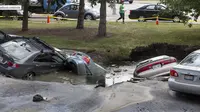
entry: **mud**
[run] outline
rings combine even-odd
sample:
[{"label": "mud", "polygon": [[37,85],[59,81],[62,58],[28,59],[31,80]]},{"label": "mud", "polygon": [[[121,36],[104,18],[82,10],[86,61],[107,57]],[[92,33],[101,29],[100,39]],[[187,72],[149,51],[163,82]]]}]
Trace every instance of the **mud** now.
[{"label": "mud", "polygon": [[178,59],[178,60],[182,60],[185,57],[190,53],[198,49],[200,49],[200,46],[196,46],[180,45],[176,45],[165,43],[154,43],[148,46],[138,47],[137,47],[131,51],[130,58],[133,61],[137,61],[146,59],[161,55],[167,55],[172,56]]}]

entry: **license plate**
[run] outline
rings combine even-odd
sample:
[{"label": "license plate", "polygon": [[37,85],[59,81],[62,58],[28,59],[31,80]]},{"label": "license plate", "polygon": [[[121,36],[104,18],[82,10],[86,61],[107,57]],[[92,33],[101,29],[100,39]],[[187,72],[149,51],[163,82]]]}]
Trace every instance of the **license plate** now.
[{"label": "license plate", "polygon": [[156,64],[158,65],[153,65],[152,67],[153,69],[160,68],[161,68],[161,64]]},{"label": "license plate", "polygon": [[184,77],[185,80],[189,80],[193,81],[194,80],[194,76],[192,75],[187,75],[187,73]]}]

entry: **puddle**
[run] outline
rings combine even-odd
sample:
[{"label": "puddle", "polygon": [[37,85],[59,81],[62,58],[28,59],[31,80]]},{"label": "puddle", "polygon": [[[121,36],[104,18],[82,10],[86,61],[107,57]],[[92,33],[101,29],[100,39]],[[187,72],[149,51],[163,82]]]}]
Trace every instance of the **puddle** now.
[{"label": "puddle", "polygon": [[[127,66],[111,67],[108,67],[106,70],[109,72],[105,75],[99,76],[93,76],[79,75],[75,74],[72,72],[65,71],[55,72],[48,74],[44,75],[36,76],[34,80],[48,82],[52,82],[69,83],[74,85],[85,84],[97,84],[97,81],[100,80],[105,80],[106,87],[108,87],[112,85],[124,82],[126,82],[132,78],[133,78],[133,74],[135,67],[135,65],[131,65]],[[116,72],[117,71],[119,72]]]},{"label": "puddle", "polygon": [[[126,66],[112,67],[108,68],[110,71],[110,73],[106,74],[105,78],[105,82],[106,86],[107,87],[111,86],[115,84],[126,82],[132,78],[133,78],[133,73],[135,69],[135,65],[129,65],[131,66]],[[118,72],[113,72],[116,71]],[[120,71],[122,72],[119,72]]]},{"label": "puddle", "polygon": [[74,72],[62,71],[58,71],[60,72],[55,72],[48,74],[37,76],[36,76],[34,80],[48,82],[55,82],[66,83],[70,83],[75,85],[80,84],[85,84],[86,82],[86,76],[82,75],[78,75],[73,73]]}]

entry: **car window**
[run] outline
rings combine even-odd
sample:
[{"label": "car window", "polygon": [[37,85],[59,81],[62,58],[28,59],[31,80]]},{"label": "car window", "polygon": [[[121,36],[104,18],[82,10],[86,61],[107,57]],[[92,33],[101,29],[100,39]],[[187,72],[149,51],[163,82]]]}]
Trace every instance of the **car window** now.
[{"label": "car window", "polygon": [[164,6],[158,5],[157,6],[157,10],[165,10],[166,8]]},{"label": "car window", "polygon": [[63,61],[58,55],[50,53],[43,53],[45,54],[41,54],[37,56],[34,60],[36,62],[45,62],[50,63],[48,62],[55,63],[62,63]]},{"label": "car window", "polygon": [[149,10],[154,10],[155,9],[155,5],[149,5],[151,6],[147,6],[146,9]]},{"label": "car window", "polygon": [[181,65],[192,66],[200,67],[200,54],[198,53],[193,53],[189,55],[180,63]]},{"label": "car window", "polygon": [[20,41],[18,42],[11,41],[6,43],[5,43],[0,46],[5,50],[5,52],[16,60],[19,60],[25,58],[29,56],[35,51],[34,47],[30,45],[24,41]]},{"label": "car window", "polygon": [[59,10],[63,11],[66,11],[70,9],[70,6],[68,5],[66,6],[65,6]]},{"label": "car window", "polygon": [[56,54],[52,54],[52,60],[57,63],[62,63],[63,61],[63,59],[57,55]]},{"label": "car window", "polygon": [[79,6],[77,5],[71,5],[70,10],[79,10]]}]

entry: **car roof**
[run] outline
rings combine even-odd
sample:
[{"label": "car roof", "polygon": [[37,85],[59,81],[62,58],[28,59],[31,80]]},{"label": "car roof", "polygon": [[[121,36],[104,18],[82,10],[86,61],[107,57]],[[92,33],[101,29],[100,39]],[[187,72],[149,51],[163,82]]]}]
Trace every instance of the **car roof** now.
[{"label": "car roof", "polygon": [[50,46],[43,41],[38,38],[34,37],[32,38],[17,38],[4,43],[2,44],[5,44],[11,42],[17,42],[15,41],[19,42],[22,41],[28,44],[30,44],[33,48],[34,46],[35,51],[39,51],[42,52],[40,51],[45,52],[53,52],[54,50],[54,48]]}]

